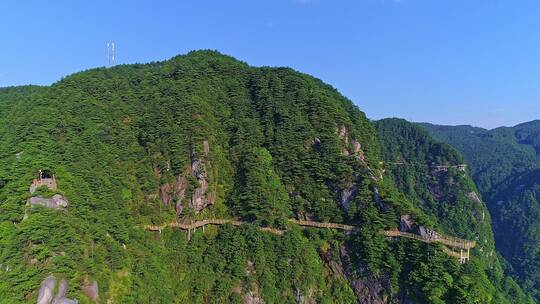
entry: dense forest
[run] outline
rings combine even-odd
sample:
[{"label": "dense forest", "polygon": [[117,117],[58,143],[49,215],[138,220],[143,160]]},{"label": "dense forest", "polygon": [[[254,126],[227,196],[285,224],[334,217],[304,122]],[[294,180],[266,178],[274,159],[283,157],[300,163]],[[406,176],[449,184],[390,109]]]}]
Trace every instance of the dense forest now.
[{"label": "dense forest", "polygon": [[493,229],[498,250],[507,261],[509,271],[524,288],[540,300],[540,165],[540,121],[534,121],[511,127],[503,127],[490,130],[468,126],[441,126],[426,124],[421,124],[438,139],[455,147],[462,153],[470,165],[472,176],[486,201],[493,219]]},{"label": "dense forest", "polygon": [[[402,121],[371,122],[352,102],[318,79],[287,68],[254,67],[214,51],[197,51],[162,62],[94,69],[74,74],[48,87],[0,88],[0,303],[34,303],[48,285],[63,298],[85,303],[534,303],[508,275],[495,254],[489,215],[467,173],[455,168],[439,171],[432,167],[463,162],[462,157],[452,148],[435,142],[425,131]],[[463,264],[445,252],[443,246],[381,235],[383,229],[397,229],[413,232],[430,230],[477,241],[470,260]],[[190,232],[171,228],[158,232],[144,231],[143,225],[193,221],[211,218],[244,220],[243,226],[210,226]],[[349,232],[327,229],[303,228],[289,222],[290,218],[323,222],[345,223],[359,228]],[[54,186],[39,186],[43,176],[53,181]],[[271,234],[260,227],[280,229],[284,234]]]}]

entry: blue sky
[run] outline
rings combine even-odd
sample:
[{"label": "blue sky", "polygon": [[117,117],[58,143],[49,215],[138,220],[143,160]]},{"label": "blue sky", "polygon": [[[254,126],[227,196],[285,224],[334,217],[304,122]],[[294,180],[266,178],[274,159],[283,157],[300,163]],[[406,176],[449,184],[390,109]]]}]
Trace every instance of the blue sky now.
[{"label": "blue sky", "polygon": [[31,84],[50,84],[71,73],[106,64],[106,43],[110,40],[117,41],[117,63],[131,63],[161,60],[196,49],[216,49],[253,65],[288,66],[313,75],[331,84],[360,107],[371,118],[395,117],[446,124],[469,124],[491,128],[540,118],[540,0],[335,0],[331,0],[161,1],[81,1],[38,1],[20,0],[0,2],[0,86]]}]

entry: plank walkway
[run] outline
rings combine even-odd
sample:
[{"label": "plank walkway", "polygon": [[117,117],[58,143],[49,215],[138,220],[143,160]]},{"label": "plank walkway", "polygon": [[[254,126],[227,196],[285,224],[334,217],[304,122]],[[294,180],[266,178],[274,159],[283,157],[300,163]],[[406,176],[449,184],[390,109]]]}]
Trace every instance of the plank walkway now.
[{"label": "plank walkway", "polygon": [[[403,232],[396,229],[383,230],[381,233],[388,237],[402,237],[416,240],[428,243],[439,243],[444,245],[450,247],[468,250],[476,246],[476,242],[439,234],[429,237],[424,237],[417,234],[407,232]],[[205,219],[207,220],[196,221],[188,224],[184,223],[174,222],[162,225],[145,225],[143,229],[153,231],[161,231],[166,228],[177,228],[185,230],[192,230],[209,225],[216,225],[231,224],[235,226],[239,226],[246,223],[242,221],[225,219]],[[336,229],[348,231],[352,231],[358,228],[357,226],[335,223],[330,223],[289,219],[289,222],[300,226],[309,227]],[[273,228],[265,227],[260,227],[260,229],[277,235],[281,235],[286,231]]]},{"label": "plank walkway", "polygon": [[385,230],[381,233],[389,237],[403,237],[418,240],[427,243],[439,243],[451,247],[463,249],[470,249],[476,246],[476,242],[457,238],[448,236],[444,236],[440,235],[431,237],[423,237],[417,234],[407,232],[403,232],[396,229],[392,229],[390,230]]}]

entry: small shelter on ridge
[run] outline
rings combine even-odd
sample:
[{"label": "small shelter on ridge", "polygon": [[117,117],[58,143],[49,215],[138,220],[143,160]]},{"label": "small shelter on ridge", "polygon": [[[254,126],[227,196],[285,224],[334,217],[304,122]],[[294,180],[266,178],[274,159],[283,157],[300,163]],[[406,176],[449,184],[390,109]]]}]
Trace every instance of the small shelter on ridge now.
[{"label": "small shelter on ridge", "polygon": [[55,190],[57,189],[57,185],[55,177],[49,170],[39,170],[38,175],[32,182],[31,186],[30,187],[30,193],[34,193],[39,187],[44,186],[45,186],[51,190]]}]

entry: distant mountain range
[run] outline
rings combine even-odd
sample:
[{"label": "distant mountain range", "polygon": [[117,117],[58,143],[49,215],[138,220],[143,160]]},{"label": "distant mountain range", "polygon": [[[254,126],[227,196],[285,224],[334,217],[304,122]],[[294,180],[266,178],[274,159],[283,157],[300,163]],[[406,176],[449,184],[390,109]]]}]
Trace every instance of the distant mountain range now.
[{"label": "distant mountain range", "polygon": [[469,126],[445,126],[423,123],[419,124],[428,131],[437,139],[453,146],[461,152],[469,164],[471,174],[486,202],[492,216],[496,245],[498,250],[511,266],[511,272],[526,289],[534,294],[537,300],[540,296],[540,158],[540,119],[510,127],[502,127],[490,130]]}]

